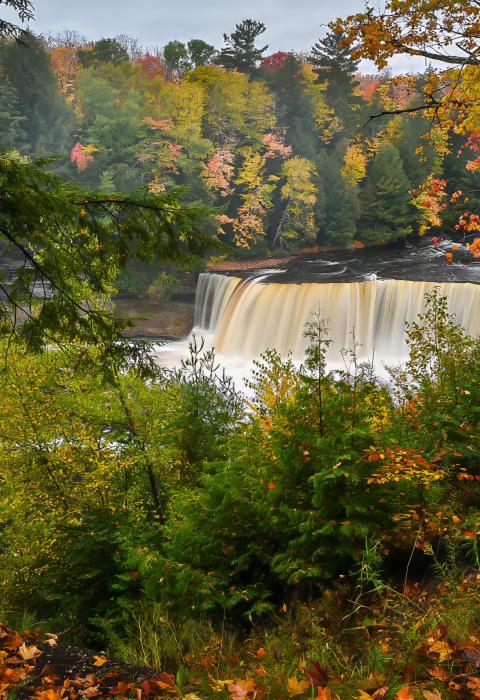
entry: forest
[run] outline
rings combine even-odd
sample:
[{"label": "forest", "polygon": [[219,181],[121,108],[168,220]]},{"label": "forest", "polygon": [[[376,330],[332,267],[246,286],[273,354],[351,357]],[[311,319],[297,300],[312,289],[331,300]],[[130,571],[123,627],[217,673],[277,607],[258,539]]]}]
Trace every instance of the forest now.
[{"label": "forest", "polygon": [[[376,244],[400,240],[446,226],[454,230],[466,203],[476,212],[479,200],[474,167],[465,168],[477,146],[475,138],[466,145],[462,130],[419,111],[417,115],[400,113],[419,106],[419,89],[434,77],[428,64],[421,75],[393,77],[387,69],[373,75],[361,75],[348,47],[342,45],[342,32],[331,30],[304,55],[255,49],[255,42],[266,29],[261,23],[246,19],[228,39],[234,48],[218,50],[197,38],[185,44],[174,40],[152,54],[126,35],[90,43],[74,32],[44,37],[26,36],[26,47],[8,39],[1,47],[0,145],[34,158],[56,157],[51,170],[88,188],[97,188],[106,193],[131,193],[143,186],[153,195],[181,187],[181,202],[199,202],[211,208],[211,228],[221,241],[253,255],[266,254],[269,249]],[[473,230],[462,226],[464,235]]]},{"label": "forest", "polygon": [[[333,22],[310,51],[267,53],[262,22],[244,19],[218,49],[197,38],[148,49],[125,35],[89,41],[73,31],[41,36],[19,26],[35,17],[29,0],[3,2],[18,12],[18,24],[0,20],[0,397],[0,697],[69,700],[84,698],[218,700],[461,700],[480,697],[480,339],[461,328],[438,289],[426,292],[423,312],[405,324],[406,361],[379,370],[374,358],[363,360],[358,342],[340,352],[342,368],[332,369],[326,357],[334,340],[320,309],[304,327],[305,355],[301,363],[271,347],[257,359],[243,389],[239,388],[201,337],[190,338],[187,355],[173,368],[156,363],[152,344],[129,333],[131,323],[118,315],[112,301],[139,267],[203,270],[211,259],[258,258],[308,251],[413,244],[423,235],[455,241],[441,259],[450,271],[459,249],[475,263],[480,254],[480,14],[476,0],[388,0],[383,11],[369,9]],[[432,61],[421,74],[392,75],[387,60],[403,52]],[[373,60],[379,71],[368,76],[358,71],[361,59]]]}]

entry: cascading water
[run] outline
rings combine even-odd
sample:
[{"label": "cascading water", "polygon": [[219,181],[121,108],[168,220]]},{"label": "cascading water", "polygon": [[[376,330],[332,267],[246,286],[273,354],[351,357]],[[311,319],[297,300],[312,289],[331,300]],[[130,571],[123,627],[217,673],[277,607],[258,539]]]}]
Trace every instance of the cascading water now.
[{"label": "cascading water", "polygon": [[360,345],[360,356],[366,358],[375,357],[377,361],[402,361],[406,356],[405,323],[416,319],[425,309],[424,295],[437,287],[441,295],[447,297],[449,312],[455,315],[456,322],[472,335],[480,336],[480,316],[477,312],[480,302],[480,284],[445,282],[438,283],[403,280],[379,280],[371,279],[359,282],[317,283],[285,283],[265,282],[266,276],[243,280],[237,277],[206,273],[201,275],[198,282],[194,332],[197,336],[208,334],[210,342],[222,358],[235,358],[247,362],[257,357],[268,348],[276,348],[281,355],[291,352],[295,360],[303,360],[305,348],[304,327],[316,312],[327,321],[332,344],[329,349],[329,361],[339,361],[341,349],[351,347],[354,341]]}]

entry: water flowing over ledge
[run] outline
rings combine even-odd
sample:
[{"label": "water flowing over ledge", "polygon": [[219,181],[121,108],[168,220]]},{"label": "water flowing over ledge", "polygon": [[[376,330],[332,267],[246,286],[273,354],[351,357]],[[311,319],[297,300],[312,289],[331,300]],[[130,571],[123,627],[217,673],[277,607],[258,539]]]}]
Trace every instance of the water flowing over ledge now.
[{"label": "water flowing over ledge", "polygon": [[194,335],[207,337],[219,356],[248,362],[256,358],[268,348],[276,348],[283,357],[291,352],[295,360],[302,361],[305,352],[304,326],[317,311],[328,323],[330,337],[333,342],[329,350],[329,359],[333,362],[340,360],[340,350],[353,346],[353,336],[360,345],[360,356],[367,359],[374,357],[377,362],[398,362],[406,358],[405,323],[415,320],[425,307],[425,294],[436,288],[447,298],[449,311],[454,315],[457,323],[473,336],[480,336],[480,285],[464,282],[428,282],[405,280],[379,280],[373,279],[355,282],[299,283],[274,283],[274,276],[267,275],[246,279],[218,274],[200,274],[197,291]]}]

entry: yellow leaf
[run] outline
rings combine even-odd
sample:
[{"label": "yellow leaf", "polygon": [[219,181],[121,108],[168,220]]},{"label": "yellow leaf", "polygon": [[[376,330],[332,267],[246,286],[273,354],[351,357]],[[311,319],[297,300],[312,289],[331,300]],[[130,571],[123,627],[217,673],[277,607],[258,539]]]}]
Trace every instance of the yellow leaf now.
[{"label": "yellow leaf", "polygon": [[289,697],[294,697],[303,694],[309,690],[311,686],[310,682],[307,680],[302,680],[298,681],[296,677],[294,676],[288,679],[287,685]]},{"label": "yellow leaf", "polygon": [[97,667],[100,667],[104,665],[108,660],[106,657],[102,656],[94,656],[95,661],[94,661],[93,665]]},{"label": "yellow leaf", "polygon": [[440,663],[450,659],[452,654],[452,650],[446,641],[439,640],[432,643],[429,648],[429,654],[438,654]]},{"label": "yellow leaf", "polygon": [[212,682],[211,686],[210,686],[214,692],[220,692],[224,691],[227,687],[233,684],[233,680],[227,679],[228,680],[215,679],[211,676],[209,676],[209,677]]},{"label": "yellow leaf", "polygon": [[18,653],[23,660],[29,660],[34,658],[42,653],[36,646],[32,646],[28,647],[26,646],[25,642],[18,648]]}]

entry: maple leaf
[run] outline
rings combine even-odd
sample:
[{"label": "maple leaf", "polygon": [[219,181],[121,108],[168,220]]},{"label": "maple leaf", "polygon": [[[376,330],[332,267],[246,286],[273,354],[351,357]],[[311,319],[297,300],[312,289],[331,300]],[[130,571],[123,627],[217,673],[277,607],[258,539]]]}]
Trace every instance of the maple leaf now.
[{"label": "maple leaf", "polygon": [[38,700],[61,700],[62,696],[62,689],[60,688],[56,689],[52,688],[47,690],[41,691],[37,691],[35,698]]},{"label": "maple leaf", "polygon": [[294,676],[288,679],[287,686],[289,697],[295,697],[303,694],[310,689],[311,685],[308,680],[302,680],[298,681],[296,677]]},{"label": "maple leaf", "polygon": [[429,674],[429,675],[436,679],[441,681],[444,682],[448,681],[449,677],[449,675],[445,670],[438,666],[436,666],[432,669],[426,669]]},{"label": "maple leaf", "polygon": [[251,679],[246,679],[244,680],[240,680],[228,686],[228,691],[231,696],[231,700],[244,700],[250,698],[255,698],[256,692],[257,684],[255,680]]}]

